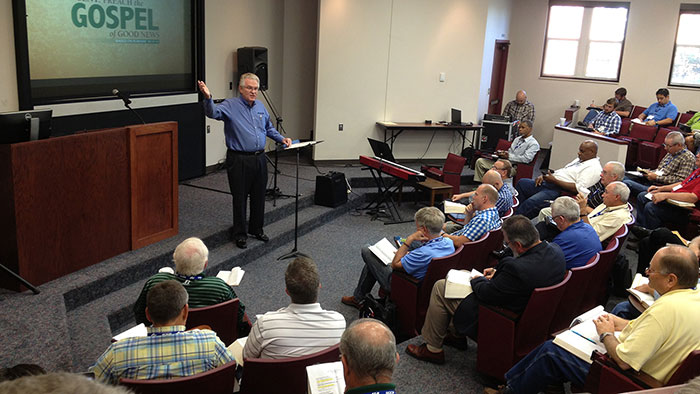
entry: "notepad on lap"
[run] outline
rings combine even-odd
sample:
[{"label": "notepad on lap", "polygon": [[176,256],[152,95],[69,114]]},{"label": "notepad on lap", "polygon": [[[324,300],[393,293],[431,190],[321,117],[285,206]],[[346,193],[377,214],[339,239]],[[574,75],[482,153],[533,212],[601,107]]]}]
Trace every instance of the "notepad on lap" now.
[{"label": "notepad on lap", "polygon": [[[575,318],[570,329],[567,330],[555,336],[553,343],[568,351],[588,363],[592,363],[591,356],[595,349],[602,353],[606,353],[605,346],[598,339],[599,337],[593,320],[599,316],[605,313],[602,305],[597,307]],[[620,332],[615,332],[615,337],[619,336]]]},{"label": "notepad on lap", "polygon": [[450,299],[462,299],[468,296],[473,291],[470,283],[471,279],[477,276],[483,276],[479,271],[473,269],[472,271],[450,269],[446,277],[445,290],[445,298]]},{"label": "notepad on lap", "polygon": [[395,254],[397,250],[386,237],[374,244],[370,246],[369,250],[386,265],[390,265],[393,260]]}]

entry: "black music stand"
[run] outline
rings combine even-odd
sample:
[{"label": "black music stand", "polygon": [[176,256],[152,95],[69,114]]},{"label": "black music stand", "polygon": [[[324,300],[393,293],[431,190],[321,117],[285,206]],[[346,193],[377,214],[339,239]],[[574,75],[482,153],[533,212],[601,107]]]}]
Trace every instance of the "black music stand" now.
[{"label": "black music stand", "polygon": [[308,146],[312,146],[324,141],[320,140],[318,141],[309,141],[293,144],[286,148],[286,150],[292,149],[296,150],[296,180],[295,203],[295,219],[294,242],[294,247],[292,251],[281,256],[277,260],[287,259],[297,257],[305,257],[309,258],[309,256],[301,252],[299,252],[297,248],[298,244],[298,212],[299,190],[299,172],[300,150]]},{"label": "black music stand", "polygon": [[37,288],[30,283],[19,275],[7,267],[2,264],[0,264],[0,269],[8,273],[29,289],[35,294],[39,294],[40,292]]}]

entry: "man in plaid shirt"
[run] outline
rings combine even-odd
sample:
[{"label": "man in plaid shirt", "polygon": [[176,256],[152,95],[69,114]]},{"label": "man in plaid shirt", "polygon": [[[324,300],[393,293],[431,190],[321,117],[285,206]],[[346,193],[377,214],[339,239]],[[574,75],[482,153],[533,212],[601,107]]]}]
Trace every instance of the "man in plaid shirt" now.
[{"label": "man in plaid shirt", "polygon": [[667,185],[683,181],[695,168],[695,155],[686,148],[684,136],[679,131],[673,131],[666,136],[664,144],[667,154],[663,157],[656,170],[643,172],[643,178],[638,178],[634,180],[627,178],[623,181],[630,189],[632,197],[637,196],[643,192],[645,195],[651,185]]},{"label": "man in plaid shirt", "polygon": [[502,224],[497,210],[494,205],[498,199],[498,191],[492,185],[486,184],[482,184],[477,189],[472,198],[472,203],[467,207],[465,220],[467,223],[463,228],[451,234],[446,234],[443,236],[452,240],[456,248],[468,242],[476,241],[489,231],[499,228]]},{"label": "man in plaid shirt", "polygon": [[516,95],[516,99],[507,103],[502,113],[505,116],[509,116],[511,121],[520,121],[527,120],[534,123],[535,115],[535,108],[533,104],[527,100],[527,93],[523,90],[519,90]]},{"label": "man in plaid shirt", "polygon": [[598,113],[598,114],[588,125],[588,127],[594,129],[594,133],[608,136],[612,134],[619,134],[621,123],[621,118],[614,110],[616,103],[615,98],[609,98],[603,108],[603,111]]},{"label": "man in plaid shirt", "polygon": [[103,353],[89,370],[95,374],[96,380],[117,385],[120,378],[139,379],[165,379],[188,376],[203,372],[234,361],[233,356],[212,330],[196,330],[184,331],[188,312],[188,293],[180,283],[174,280],[167,280],[156,285],[148,291],[146,313],[153,326],[147,328],[149,336],[127,338],[114,343]]}]

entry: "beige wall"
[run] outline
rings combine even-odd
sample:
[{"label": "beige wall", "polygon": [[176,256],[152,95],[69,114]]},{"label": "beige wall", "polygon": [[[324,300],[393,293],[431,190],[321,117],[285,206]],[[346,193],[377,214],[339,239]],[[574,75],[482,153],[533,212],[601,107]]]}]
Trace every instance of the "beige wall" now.
[{"label": "beige wall", "polygon": [[[420,0],[320,0],[320,11],[315,124],[315,138],[326,140],[315,149],[315,160],[357,159],[358,154],[370,154],[366,137],[378,138],[382,135],[375,122],[380,120],[421,122],[428,118],[435,121],[448,119],[450,107],[462,108],[462,121],[476,121],[482,78],[482,64],[488,7],[486,2],[474,0],[437,0],[428,2]],[[411,131],[401,135],[394,148],[396,158],[444,158],[447,151],[459,152],[461,141],[450,133],[437,134],[428,150],[428,143],[432,133]],[[439,82],[440,72],[446,72],[446,82]],[[338,123],[344,123],[344,131],[338,132]]]},{"label": "beige wall", "polygon": [[0,112],[14,111],[18,110],[19,106],[17,94],[17,87],[15,57],[13,25],[11,0],[0,0],[0,79],[2,81],[2,89],[0,89]]},{"label": "beige wall", "polygon": [[[629,99],[635,104],[647,106],[655,101],[654,91],[667,85],[679,11],[680,0],[631,0],[626,39],[619,83],[573,81],[539,77],[543,49],[548,0],[519,0],[513,2],[512,13],[513,17],[510,28],[511,43],[505,89],[505,96],[511,96],[519,89],[527,90],[529,98],[536,106],[535,136],[543,147],[551,141],[555,123],[563,116],[564,108],[578,99],[584,108],[593,100],[599,103],[612,96],[615,89],[620,86],[627,88]],[[681,112],[691,109],[700,109],[700,94],[697,89],[670,88],[671,99]],[[683,0],[683,3],[700,3],[696,0]]]}]

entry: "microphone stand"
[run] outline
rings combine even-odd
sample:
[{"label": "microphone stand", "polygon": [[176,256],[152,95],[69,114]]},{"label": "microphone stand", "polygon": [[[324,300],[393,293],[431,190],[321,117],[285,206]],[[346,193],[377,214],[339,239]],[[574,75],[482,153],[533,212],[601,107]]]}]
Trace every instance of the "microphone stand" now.
[{"label": "microphone stand", "polygon": [[124,104],[124,106],[137,116],[141,122],[141,123],[145,125],[146,123],[142,117],[136,111],[130,107],[131,100],[128,97],[124,96],[123,97],[119,97],[123,100]]},{"label": "microphone stand", "polygon": [[[278,152],[280,147],[278,143],[274,152],[274,164],[266,154],[266,160],[274,167],[273,178],[273,189],[266,189],[266,195],[272,196],[273,203],[273,207],[276,207],[276,200],[280,197],[293,197],[295,196],[283,194],[277,186],[277,177],[280,172],[278,168]],[[273,103],[264,90],[260,90],[270,110],[275,118],[277,130],[281,132],[281,134],[286,135],[286,131],[282,125],[283,119],[278,113]]]}]

